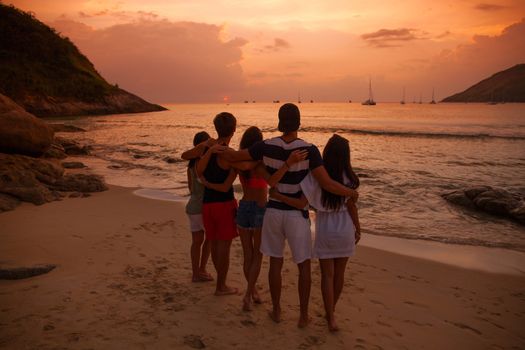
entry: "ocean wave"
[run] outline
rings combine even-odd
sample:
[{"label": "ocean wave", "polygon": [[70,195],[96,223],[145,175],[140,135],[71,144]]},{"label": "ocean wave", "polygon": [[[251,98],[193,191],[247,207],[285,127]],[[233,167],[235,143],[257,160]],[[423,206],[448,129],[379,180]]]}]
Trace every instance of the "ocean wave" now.
[{"label": "ocean wave", "polygon": [[507,242],[490,241],[486,241],[474,238],[463,237],[441,236],[430,235],[428,236],[415,236],[410,234],[396,233],[385,233],[373,230],[368,229],[363,229],[363,233],[367,234],[371,234],[379,236],[393,237],[406,239],[417,240],[433,241],[448,244],[460,245],[475,246],[482,246],[492,248],[499,248],[525,252],[525,246],[520,244],[515,244]]},{"label": "ocean wave", "polygon": [[410,137],[427,138],[439,138],[474,139],[485,139],[490,138],[516,140],[525,140],[525,135],[501,135],[485,133],[464,133],[438,132],[416,131],[377,130],[363,129],[337,127],[305,127],[301,128],[301,132],[314,132],[337,133],[345,133],[365,135],[380,136]]},{"label": "ocean wave", "polygon": [[445,162],[446,164],[453,165],[465,166],[470,167],[479,166],[483,167],[484,166],[493,166],[510,167],[514,167],[525,166],[525,162],[507,162],[485,161],[466,161],[454,160],[450,160]]}]

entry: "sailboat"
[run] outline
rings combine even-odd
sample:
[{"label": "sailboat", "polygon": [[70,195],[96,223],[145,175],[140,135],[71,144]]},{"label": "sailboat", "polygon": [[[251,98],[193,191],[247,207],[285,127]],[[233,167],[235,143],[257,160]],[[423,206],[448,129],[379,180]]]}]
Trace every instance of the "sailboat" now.
[{"label": "sailboat", "polygon": [[431,104],[436,104],[435,98],[434,95],[434,89],[433,87],[432,94],[432,99],[430,103]]},{"label": "sailboat", "polygon": [[362,102],[362,105],[376,105],[376,103],[373,99],[373,95],[371,85],[371,80],[369,77],[369,97],[366,101]]},{"label": "sailboat", "polygon": [[405,87],[403,87],[403,97],[401,101],[400,100],[400,104],[404,105],[405,103]]},{"label": "sailboat", "polygon": [[300,92],[298,92],[298,103],[302,103],[301,99]]},{"label": "sailboat", "polygon": [[492,92],[491,95],[491,99],[487,104],[491,105],[495,105],[498,103],[495,100],[494,96],[494,92]]}]

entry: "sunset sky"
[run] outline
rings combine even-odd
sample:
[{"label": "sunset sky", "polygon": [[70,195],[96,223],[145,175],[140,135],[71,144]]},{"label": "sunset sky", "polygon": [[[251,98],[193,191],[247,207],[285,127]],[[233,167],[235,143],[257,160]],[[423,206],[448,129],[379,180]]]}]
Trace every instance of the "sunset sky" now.
[{"label": "sunset sky", "polygon": [[299,93],[304,100],[329,101],[364,100],[368,92],[368,80],[370,76],[377,101],[399,101],[405,86],[407,100],[418,99],[429,100],[434,87],[437,100],[460,91],[500,70],[525,62],[525,0],[519,0],[404,0],[400,1],[374,0],[271,1],[207,0],[180,1],[176,0],[19,0],[4,2],[34,13],[36,17],[72,40],[108,81],[154,102],[219,102],[227,95],[231,101],[256,100],[296,100]]}]

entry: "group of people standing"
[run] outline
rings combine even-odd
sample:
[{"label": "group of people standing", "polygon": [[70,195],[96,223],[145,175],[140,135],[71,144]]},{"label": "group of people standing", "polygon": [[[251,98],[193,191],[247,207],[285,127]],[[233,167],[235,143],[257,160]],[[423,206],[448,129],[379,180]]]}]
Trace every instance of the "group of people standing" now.
[{"label": "group of people standing", "polygon": [[[356,205],[359,180],[351,167],[349,141],[335,133],[325,146],[322,157],[317,147],[299,138],[300,112],[296,105],[288,103],[280,107],[278,129],[283,135],[264,140],[261,130],[254,126],[248,128],[242,136],[239,150],[230,149],[229,143],[236,130],[236,119],[232,114],[225,112],[218,114],[213,120],[217,136],[214,140],[205,132],[196,133],[193,141],[194,147],[181,155],[188,160],[188,184],[191,196],[186,207],[192,234],[191,257],[194,282],[214,280],[206,270],[206,264],[210,254],[217,274],[215,296],[237,294],[239,290],[226,284],[229,262],[231,241],[240,235],[244,256],[243,271],[248,284],[243,299],[243,310],[251,311],[253,303],[262,303],[255,286],[260,272],[263,254],[270,258],[268,278],[273,308],[269,315],[276,323],[281,321],[281,296],[283,257],[286,240],[291,251],[293,261],[298,265],[298,287],[300,306],[299,327],[305,327],[309,321],[308,311],[311,283],[311,258],[319,258],[321,270],[321,287],[328,326],[331,331],[339,330],[333,313],[343,287],[346,264],[360,238],[360,228]],[[313,248],[308,206],[316,211],[316,235]],[[232,185],[238,175],[244,195],[237,206]]]}]

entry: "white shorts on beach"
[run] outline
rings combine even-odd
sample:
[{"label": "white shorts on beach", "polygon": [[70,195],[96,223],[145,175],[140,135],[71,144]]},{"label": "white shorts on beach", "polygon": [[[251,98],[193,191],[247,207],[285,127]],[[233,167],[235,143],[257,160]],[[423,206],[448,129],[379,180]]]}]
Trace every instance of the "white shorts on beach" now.
[{"label": "white shorts on beach", "polygon": [[190,225],[190,230],[191,232],[204,231],[204,227],[203,223],[202,214],[187,214],[189,219]]},{"label": "white shorts on beach", "polygon": [[263,221],[260,251],[265,255],[282,259],[285,245],[285,240],[287,240],[292,254],[293,261],[298,264],[312,258],[312,242],[310,224],[310,220],[303,217],[302,213],[297,210],[283,210],[272,208],[267,208],[264,217]]}]

